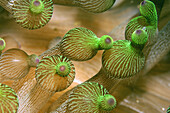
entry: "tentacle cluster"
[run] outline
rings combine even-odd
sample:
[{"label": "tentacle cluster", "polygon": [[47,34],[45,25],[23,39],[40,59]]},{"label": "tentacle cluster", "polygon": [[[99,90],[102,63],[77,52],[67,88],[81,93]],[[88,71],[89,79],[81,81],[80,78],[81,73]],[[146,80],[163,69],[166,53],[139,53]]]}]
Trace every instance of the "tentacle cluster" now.
[{"label": "tentacle cluster", "polygon": [[132,42],[128,40],[119,40],[112,43],[114,43],[112,48],[108,50],[105,50],[102,57],[102,63],[103,67],[106,71],[108,75],[112,78],[125,78],[130,77],[136,74],[137,73],[144,67],[145,57],[142,51],[143,48],[146,42],[147,42],[148,36],[146,31],[142,29],[137,29],[139,30],[134,31],[132,35]]},{"label": "tentacle cluster", "polygon": [[149,45],[151,45],[155,43],[157,39],[157,25],[158,21],[157,17],[158,19],[156,8],[153,2],[148,0],[143,0],[145,1],[141,2],[140,6],[140,10],[141,16],[139,16],[130,20],[126,27],[125,33],[125,37],[126,39],[131,41],[131,37],[133,32],[138,29],[144,29],[142,28],[146,29],[146,31],[148,35],[148,40],[146,46]]}]

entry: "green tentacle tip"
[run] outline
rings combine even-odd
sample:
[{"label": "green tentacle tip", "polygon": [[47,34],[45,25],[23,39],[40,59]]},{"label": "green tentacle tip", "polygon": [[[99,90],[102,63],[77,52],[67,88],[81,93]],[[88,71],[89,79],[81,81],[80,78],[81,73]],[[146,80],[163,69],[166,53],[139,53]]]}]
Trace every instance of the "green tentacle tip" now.
[{"label": "green tentacle tip", "polygon": [[4,39],[0,38],[0,51],[4,50],[6,46],[6,43]]},{"label": "green tentacle tip", "polygon": [[113,45],[113,39],[108,35],[103,35],[99,40],[99,49],[104,49],[105,50],[110,49]]},{"label": "green tentacle tip", "polygon": [[63,77],[68,76],[68,75],[70,72],[71,67],[70,66],[67,62],[63,62],[59,63],[56,67],[56,73],[61,76]]},{"label": "green tentacle tip", "polygon": [[17,112],[19,105],[19,101],[17,95],[14,90],[7,85],[0,83],[0,107],[1,105],[0,113],[17,113]]},{"label": "green tentacle tip", "polygon": [[30,8],[31,12],[35,13],[36,14],[37,14],[41,13],[44,9],[44,2],[43,4],[42,0],[32,0],[30,3]]},{"label": "green tentacle tip", "polygon": [[47,24],[50,20],[52,16],[53,12],[53,4],[52,0],[11,0],[10,3],[12,7],[12,14],[14,18],[15,18],[17,23],[19,24],[24,28],[31,29],[29,30],[38,29],[42,27]]},{"label": "green tentacle tip", "polygon": [[170,105],[167,110],[167,113],[170,113]]},{"label": "green tentacle tip", "polygon": [[157,18],[157,13],[155,5],[152,1],[146,0],[145,0],[141,2],[140,7],[140,11],[141,15],[148,19],[148,20],[152,26],[158,27],[157,26],[157,20],[158,16]]},{"label": "green tentacle tip", "polygon": [[135,31],[132,33],[132,45],[133,45],[142,49],[143,49],[144,46],[147,41],[148,37],[148,36],[146,31],[142,29],[139,29]]},{"label": "green tentacle tip", "polygon": [[104,110],[108,111],[113,110],[116,106],[116,101],[115,97],[109,94],[107,94],[98,98],[100,99],[97,101],[99,101],[99,105],[102,110]]},{"label": "green tentacle tip", "polygon": [[116,105],[116,99],[111,95],[109,93],[103,86],[97,83],[93,82],[85,82],[81,84],[74,88],[72,92],[70,93],[68,105],[68,112],[71,113],[83,113],[81,112],[88,113],[97,113],[110,111],[114,109]]},{"label": "green tentacle tip", "polygon": [[59,55],[57,56],[49,56],[42,59],[37,66],[36,70],[36,74],[35,76],[38,83],[45,89],[49,91],[55,91],[53,92],[61,91],[65,89],[70,86],[73,81],[75,77],[75,70],[74,66],[71,61],[67,58],[63,56]]}]

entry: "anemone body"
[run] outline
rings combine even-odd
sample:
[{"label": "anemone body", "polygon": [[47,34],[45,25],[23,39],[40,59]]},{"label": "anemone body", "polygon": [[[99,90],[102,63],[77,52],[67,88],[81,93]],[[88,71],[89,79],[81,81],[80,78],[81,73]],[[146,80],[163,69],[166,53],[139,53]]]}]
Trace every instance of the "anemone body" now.
[{"label": "anemone body", "polygon": [[3,113],[16,113],[18,109],[19,103],[17,95],[14,90],[7,85],[0,83],[0,102],[1,106],[0,104],[1,107],[0,112]]},{"label": "anemone body", "polygon": [[52,16],[53,12],[53,4],[52,0],[11,0],[10,3],[12,7],[12,14],[14,18],[15,18],[17,23],[21,25],[23,27],[29,29],[37,29],[42,27],[48,23]]},{"label": "anemone body", "polygon": [[108,94],[108,91],[101,85],[97,83],[93,82],[86,82],[84,83],[83,83],[74,88],[72,92],[70,93],[68,105],[68,110],[70,113],[81,112],[87,112],[94,113],[110,111],[115,108],[116,104],[116,100],[113,95]]}]

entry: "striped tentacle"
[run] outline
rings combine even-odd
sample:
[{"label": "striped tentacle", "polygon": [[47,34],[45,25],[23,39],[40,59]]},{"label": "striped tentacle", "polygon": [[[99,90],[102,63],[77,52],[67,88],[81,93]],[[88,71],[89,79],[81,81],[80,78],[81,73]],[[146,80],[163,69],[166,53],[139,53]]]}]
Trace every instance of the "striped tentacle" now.
[{"label": "striped tentacle", "polygon": [[111,8],[115,2],[115,0],[75,0],[75,3],[79,5],[81,6],[79,7],[81,7],[87,11],[95,13],[100,13],[105,11]]},{"label": "striped tentacle", "polygon": [[1,107],[0,112],[3,113],[16,113],[18,109],[19,105],[19,101],[17,95],[14,90],[7,85],[0,83],[0,102],[1,106],[0,104]]},{"label": "striped tentacle", "polygon": [[0,74],[2,78],[9,79],[19,79],[23,77],[28,73],[30,68],[29,64],[27,60],[28,60],[28,54],[23,51],[19,49],[10,49],[6,51],[5,51],[0,58]]},{"label": "striped tentacle", "polygon": [[119,41],[115,41],[112,48],[108,50],[105,50],[102,57],[102,63],[103,67],[111,78],[124,78],[129,77],[136,74],[137,73],[143,68],[144,64],[145,58],[141,50],[139,49],[137,49],[132,46],[130,41],[126,40],[117,40]]},{"label": "striped tentacle", "polygon": [[[116,105],[116,100],[112,95],[108,94],[108,91],[101,85],[97,83],[93,82],[87,82],[83,83],[74,88],[69,97],[68,108],[68,112],[72,113],[79,112],[86,112],[93,113],[104,112],[112,110]],[[107,96],[105,95],[109,95],[111,96],[111,100],[109,99],[104,99],[103,97]],[[102,109],[104,108],[112,108],[110,109]],[[110,105],[110,103],[113,104],[114,102],[114,106],[112,105]],[[112,103],[112,98],[115,101],[113,102]]]},{"label": "striped tentacle", "polygon": [[78,61],[88,60],[92,58],[94,56],[95,56],[99,47],[98,46],[98,41],[99,39],[97,37],[92,31],[85,28],[76,28],[72,29],[68,32],[67,32],[62,40],[60,45],[61,53],[68,58],[72,60],[80,60]]},{"label": "striped tentacle", "polygon": [[134,31],[138,29],[145,29],[146,33],[147,31],[148,36],[148,40],[145,46],[145,48],[147,48],[155,43],[156,43],[158,32],[157,25],[157,21],[158,23],[157,18],[158,18],[157,15],[156,9],[154,3],[150,2],[152,1],[144,0],[145,1],[141,2],[140,6],[140,10],[141,16],[139,16],[130,20],[126,27],[125,34],[125,39],[132,41],[131,40],[131,36]]},{"label": "striped tentacle", "polygon": [[16,20],[16,22],[22,26],[23,27],[29,29],[37,29],[42,27],[48,23],[52,16],[53,12],[53,4],[52,0],[13,0],[9,3],[12,5],[12,11],[13,15]]},{"label": "striped tentacle", "polygon": [[149,22],[148,24],[147,19],[142,16],[138,16],[138,17],[131,19],[127,25],[125,31],[125,39],[128,40],[132,41],[131,38],[133,32],[137,29],[143,29],[145,27],[149,26]]},{"label": "striped tentacle", "polygon": [[151,27],[152,25],[156,30],[157,28],[158,18],[156,9],[155,4],[151,1],[147,0],[143,0],[145,1],[141,2],[140,7],[140,11],[141,15],[145,17],[148,21]]},{"label": "striped tentacle", "polygon": [[[51,56],[43,58],[37,66],[36,71],[36,79],[39,84],[44,88],[47,90],[57,92],[55,91],[60,91],[65,89],[70,86],[73,81],[75,77],[75,70],[74,66],[71,61],[67,58],[62,56]],[[64,63],[66,64],[61,65],[59,64]],[[58,71],[59,69],[60,71],[60,72]],[[62,71],[64,72],[61,72]]]}]

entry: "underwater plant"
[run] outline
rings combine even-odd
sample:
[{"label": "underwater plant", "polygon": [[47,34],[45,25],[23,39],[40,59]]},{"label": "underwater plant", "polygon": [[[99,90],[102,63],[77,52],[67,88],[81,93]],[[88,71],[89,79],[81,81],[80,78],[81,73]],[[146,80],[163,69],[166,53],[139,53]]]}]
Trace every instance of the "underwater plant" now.
[{"label": "underwater plant", "polygon": [[29,71],[30,67],[34,67],[39,63],[39,59],[37,55],[33,54],[32,55],[28,55],[27,53],[20,49],[14,48],[13,49],[9,49],[3,53],[2,54],[0,58],[0,71],[1,83],[4,80],[10,79],[11,80],[15,80],[20,79],[27,75],[27,74]]},{"label": "underwater plant", "polygon": [[9,0],[4,0],[2,4],[0,1],[0,6],[4,6],[5,9],[10,12],[13,16],[13,18],[15,18],[17,23],[21,25],[23,27],[29,29],[37,29],[42,27],[48,23],[52,16],[53,12],[53,4],[52,0],[13,0],[7,1]]},{"label": "underwater plant", "polygon": [[50,56],[42,59],[37,66],[35,74],[36,74],[35,77],[37,82],[34,88],[21,100],[20,99],[21,105],[19,106],[18,113],[27,112],[33,113],[31,112],[37,112],[50,98],[55,92],[61,91],[65,89],[70,86],[73,81],[75,77],[75,70],[74,66],[71,61],[67,58],[62,56]]},{"label": "underwater plant", "polygon": [[96,13],[100,13],[105,11],[111,8],[115,2],[117,0],[53,0],[54,4],[60,5],[73,6],[79,7],[89,12]]},{"label": "underwater plant", "polygon": [[0,83],[0,108],[1,106],[0,112],[3,113],[16,113],[18,109],[19,105],[19,103],[17,95],[13,89],[7,85],[5,84]]}]

